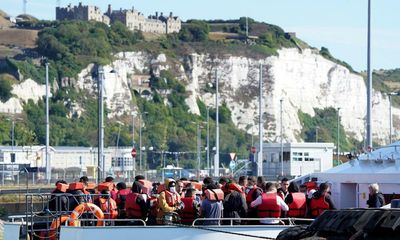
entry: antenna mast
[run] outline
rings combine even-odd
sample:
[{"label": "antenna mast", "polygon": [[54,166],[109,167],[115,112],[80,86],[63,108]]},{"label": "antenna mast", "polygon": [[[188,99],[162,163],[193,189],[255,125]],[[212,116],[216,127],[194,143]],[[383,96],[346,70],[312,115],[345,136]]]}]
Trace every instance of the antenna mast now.
[{"label": "antenna mast", "polygon": [[27,0],[23,0],[23,14],[25,15],[26,14]]}]

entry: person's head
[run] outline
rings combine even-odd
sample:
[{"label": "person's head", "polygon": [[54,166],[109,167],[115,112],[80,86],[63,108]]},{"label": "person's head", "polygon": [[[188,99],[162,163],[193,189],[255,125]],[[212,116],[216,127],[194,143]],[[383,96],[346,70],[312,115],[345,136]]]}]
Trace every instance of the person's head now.
[{"label": "person's head", "polygon": [[288,187],[288,192],[291,193],[299,192],[299,188],[297,184],[295,182],[291,182]]},{"label": "person's head", "polygon": [[110,197],[110,191],[107,189],[105,189],[101,191],[101,198],[109,199]]},{"label": "person's head", "polygon": [[165,188],[165,189],[171,192],[174,192],[175,194],[176,190],[176,183],[174,179],[168,178],[167,179],[166,178],[164,182]]},{"label": "person's head", "polygon": [[258,176],[257,179],[257,186],[261,188],[263,185],[265,181],[264,177],[260,176]]},{"label": "person's head", "polygon": [[322,193],[328,193],[330,191],[330,187],[328,183],[324,182],[325,183],[321,183],[319,186],[319,191]]},{"label": "person's head", "polygon": [[276,184],[271,182],[268,182],[264,184],[264,192],[272,193],[277,191]]},{"label": "person's head", "polygon": [[111,176],[109,176],[105,178],[105,182],[113,182],[114,180],[115,179]]},{"label": "person's head", "polygon": [[65,184],[69,184],[64,180],[58,180],[55,184],[56,187],[58,183]]},{"label": "person's head", "polygon": [[182,177],[178,180],[184,181],[188,181],[189,180],[185,177]]},{"label": "person's head", "polygon": [[182,193],[184,188],[184,184],[183,181],[179,180],[177,180],[176,183],[176,189],[177,193]]},{"label": "person's head", "polygon": [[303,193],[307,193],[307,186],[305,184],[301,184],[299,188],[299,191]]},{"label": "person's head", "polygon": [[146,178],[142,175],[139,175],[135,176],[135,181],[143,180]]},{"label": "person's head", "polygon": [[287,178],[283,178],[281,181],[280,185],[282,189],[282,190],[286,192],[288,189],[289,183]]},{"label": "person's head", "polygon": [[249,176],[247,180],[247,185],[250,187],[252,187],[256,185],[257,184],[257,180],[256,177],[252,176]]},{"label": "person's head", "polygon": [[203,184],[206,186],[212,183],[213,183],[213,181],[211,177],[205,177],[203,180]]},{"label": "person's head", "polygon": [[239,180],[238,182],[240,186],[246,187],[247,185],[247,177],[245,176],[241,176],[240,175]]},{"label": "person's head", "polygon": [[196,189],[192,188],[189,188],[186,190],[185,197],[194,197],[196,193]]},{"label": "person's head", "polygon": [[377,183],[373,183],[368,186],[369,192],[369,194],[374,195],[372,194],[377,194],[379,191],[379,185]]},{"label": "person's head", "polygon": [[219,180],[219,184],[220,184],[224,187],[229,181],[230,180],[224,177],[221,177]]},{"label": "person's head", "polygon": [[207,189],[213,190],[214,189],[218,189],[219,188],[215,183],[211,183],[207,185]]},{"label": "person's head", "polygon": [[116,187],[118,191],[119,190],[126,189],[127,187],[125,182],[121,182],[117,183]]},{"label": "person's head", "polygon": [[89,180],[87,176],[82,176],[81,178],[80,176],[79,182],[81,182],[85,184],[86,186],[87,184],[89,181]]},{"label": "person's head", "polygon": [[142,186],[143,188],[142,183],[141,185],[138,181],[134,181],[132,185],[132,188],[131,189],[133,193],[142,193]]}]

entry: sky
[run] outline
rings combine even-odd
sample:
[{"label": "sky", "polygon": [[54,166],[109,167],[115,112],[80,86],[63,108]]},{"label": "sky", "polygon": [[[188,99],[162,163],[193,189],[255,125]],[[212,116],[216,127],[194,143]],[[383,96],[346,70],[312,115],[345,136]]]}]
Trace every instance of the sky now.
[{"label": "sky", "polygon": [[[367,8],[368,0],[248,0],[244,1],[240,0],[143,0],[139,1],[117,0],[81,0],[84,5],[98,5],[104,13],[108,4],[112,4],[113,9],[134,7],[146,15],[154,14],[155,11],[167,13],[172,12],[183,20],[192,19],[236,19],[242,16],[247,16],[256,20],[280,26],[287,32],[296,32],[298,38],[302,39],[310,45],[319,48],[323,46],[328,48],[333,56],[348,63],[357,71],[364,71],[367,67]],[[372,4],[372,48],[371,52],[373,69],[389,69],[400,68],[400,0],[371,0]],[[27,13],[42,19],[54,19],[57,0],[27,0]],[[0,0],[0,8],[9,14],[15,16],[23,12],[23,0]],[[79,0],[59,0],[64,7],[70,3],[74,5],[79,4]]]}]

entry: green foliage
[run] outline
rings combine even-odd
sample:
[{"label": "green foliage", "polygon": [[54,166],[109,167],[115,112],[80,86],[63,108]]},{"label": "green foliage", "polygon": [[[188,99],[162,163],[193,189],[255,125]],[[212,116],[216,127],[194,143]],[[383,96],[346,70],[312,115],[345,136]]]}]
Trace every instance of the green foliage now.
[{"label": "green foliage", "polygon": [[183,26],[179,34],[179,39],[186,42],[199,42],[208,40],[208,34],[210,30],[210,28],[207,22],[199,20],[191,20],[186,23],[188,24]]},{"label": "green foliage", "polygon": [[[245,31],[246,31],[246,17],[241,17],[239,20],[239,24],[240,30]],[[255,20],[251,18],[247,18],[248,28],[249,26],[249,33],[251,30],[251,25],[256,22],[255,21]]]},{"label": "green foliage", "polygon": [[3,74],[1,75],[0,76],[0,100],[3,102],[5,102],[11,98],[12,96],[11,89],[12,91],[12,85],[15,80],[11,77],[8,75]]},{"label": "green foliage", "polygon": [[[298,114],[301,124],[302,122],[303,129],[302,127],[301,138],[306,142],[315,142],[316,138],[316,129],[318,126],[318,142],[332,142],[337,144],[337,128],[338,124],[337,119],[337,109],[331,108],[319,109],[314,109],[315,113],[315,117],[312,117],[308,114],[299,111]],[[350,143],[346,136],[345,130],[341,124],[339,124],[340,150],[348,151],[354,148],[354,144]]]},{"label": "green foliage", "polygon": [[321,47],[320,54],[327,59],[332,61],[345,67],[351,71],[351,72],[355,72],[351,66],[347,63],[344,61],[342,61],[333,57],[329,51],[329,49],[325,47]]},{"label": "green foliage", "polygon": [[109,27],[106,25],[98,22],[66,21],[53,23],[56,27],[46,28],[39,33],[38,42],[38,52],[52,60],[53,60],[58,73],[58,77],[61,78],[65,76],[70,77],[74,77],[83,68],[90,63],[107,63],[111,61],[113,51],[118,51],[130,48],[143,37],[139,34],[128,30],[121,22],[116,22]]}]

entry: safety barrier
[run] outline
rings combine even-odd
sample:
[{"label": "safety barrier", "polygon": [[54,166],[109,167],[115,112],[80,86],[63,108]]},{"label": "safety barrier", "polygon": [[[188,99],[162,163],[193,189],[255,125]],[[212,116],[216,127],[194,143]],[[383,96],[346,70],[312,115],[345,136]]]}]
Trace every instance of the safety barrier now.
[{"label": "safety barrier", "polygon": [[298,221],[311,224],[314,220],[315,219],[301,218],[197,218],[193,221],[192,226],[196,226],[198,221],[219,221],[219,226],[222,220],[223,221],[230,221],[230,226],[234,226],[234,221],[260,221],[264,220],[275,221],[286,221],[290,224],[287,225],[295,225],[295,222]]}]

